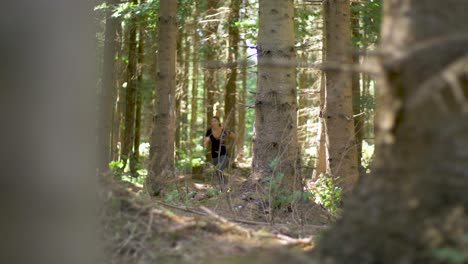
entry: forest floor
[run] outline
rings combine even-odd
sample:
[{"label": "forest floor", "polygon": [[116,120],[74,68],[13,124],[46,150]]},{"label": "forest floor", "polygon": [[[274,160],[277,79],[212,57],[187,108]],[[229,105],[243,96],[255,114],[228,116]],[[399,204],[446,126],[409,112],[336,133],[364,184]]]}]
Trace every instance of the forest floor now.
[{"label": "forest floor", "polygon": [[173,183],[171,188],[158,198],[151,198],[143,191],[141,186],[106,177],[102,181],[102,196],[104,201],[102,213],[103,235],[106,251],[110,263],[281,263],[309,263],[307,255],[313,250],[315,242],[320,233],[332,222],[332,218],[327,211],[320,206],[308,201],[271,212],[267,202],[251,188],[247,188],[245,184],[249,169],[227,169],[226,174],[229,180],[228,188],[221,192],[210,173],[188,176],[182,175]]}]

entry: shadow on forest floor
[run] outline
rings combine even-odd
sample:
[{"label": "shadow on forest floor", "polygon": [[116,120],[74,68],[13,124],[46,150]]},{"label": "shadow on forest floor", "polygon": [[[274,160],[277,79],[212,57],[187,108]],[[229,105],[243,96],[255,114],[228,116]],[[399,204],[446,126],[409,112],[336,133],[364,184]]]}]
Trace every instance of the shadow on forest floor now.
[{"label": "shadow on forest floor", "polygon": [[331,220],[329,214],[321,207],[310,202],[294,205],[287,209],[274,211],[273,218],[266,204],[256,193],[246,189],[245,181],[248,171],[243,169],[230,169],[226,173],[229,179],[228,190],[220,192],[211,176],[181,176],[161,198],[151,198],[142,191],[141,187],[107,177],[102,180],[102,196],[104,200],[102,214],[103,234],[108,263],[245,263],[247,257],[249,263],[282,263],[285,259],[290,263],[308,263],[307,258],[303,253],[313,250],[315,239]]}]

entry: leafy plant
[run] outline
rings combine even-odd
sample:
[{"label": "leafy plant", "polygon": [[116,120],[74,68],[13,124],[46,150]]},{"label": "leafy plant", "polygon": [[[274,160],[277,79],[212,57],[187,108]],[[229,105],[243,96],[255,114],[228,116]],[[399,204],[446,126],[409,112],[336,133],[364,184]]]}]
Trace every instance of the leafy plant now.
[{"label": "leafy plant", "polygon": [[176,203],[180,201],[181,199],[181,193],[176,189],[175,189],[165,194],[165,199],[164,197],[165,202],[170,203]]},{"label": "leafy plant", "polygon": [[124,164],[122,160],[114,160],[109,163],[109,167],[113,173],[117,173],[123,170],[124,168]]},{"label": "leafy plant", "polygon": [[443,247],[445,248],[436,249],[433,253],[434,256],[439,259],[443,261],[446,261],[446,263],[454,263],[452,264],[466,263],[468,260],[468,252],[455,248],[447,247]]},{"label": "leafy plant", "polygon": [[314,200],[316,203],[320,204],[328,210],[331,214],[336,214],[340,204],[342,196],[342,188],[337,185],[333,178],[325,174],[321,174],[315,183],[313,188],[309,190],[310,194],[310,198]]},{"label": "leafy plant", "polygon": [[220,194],[221,192],[218,188],[214,187],[210,187],[207,189],[207,193],[206,193],[208,197],[214,197]]},{"label": "leafy plant", "polygon": [[[146,174],[142,175],[137,176],[139,177],[133,177],[130,175],[122,175],[120,179],[123,181],[126,181],[135,184],[144,185],[144,181],[145,181]],[[138,171],[139,172],[143,170]]]}]

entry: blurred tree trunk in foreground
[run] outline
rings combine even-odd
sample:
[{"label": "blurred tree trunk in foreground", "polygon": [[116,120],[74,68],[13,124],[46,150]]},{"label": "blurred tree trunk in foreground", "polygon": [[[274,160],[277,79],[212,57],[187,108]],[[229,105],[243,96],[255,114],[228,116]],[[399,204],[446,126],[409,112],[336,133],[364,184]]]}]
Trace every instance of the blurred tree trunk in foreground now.
[{"label": "blurred tree trunk in foreground", "polygon": [[382,68],[380,87],[377,147],[374,175],[363,179],[358,186],[355,199],[347,205],[343,218],[324,237],[319,243],[318,252],[325,263],[364,263],[450,263],[435,256],[443,248],[456,250],[465,257],[462,262],[466,263],[466,246],[468,197],[466,193],[468,186],[468,127],[467,108],[468,80],[467,76],[468,56],[468,26],[466,19],[467,1],[452,0],[442,1],[408,0],[403,6],[399,0],[390,0],[385,3],[380,64]]}]

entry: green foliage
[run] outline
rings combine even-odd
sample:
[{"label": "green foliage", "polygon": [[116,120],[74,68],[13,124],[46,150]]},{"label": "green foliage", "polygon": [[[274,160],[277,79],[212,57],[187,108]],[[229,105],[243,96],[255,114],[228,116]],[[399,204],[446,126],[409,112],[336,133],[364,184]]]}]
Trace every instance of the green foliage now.
[{"label": "green foliage", "polygon": [[164,195],[164,200],[166,203],[173,204],[177,204],[181,203],[186,204],[192,199],[195,197],[196,193],[197,192],[193,191],[187,193],[180,191],[176,188],[174,188],[174,189]]},{"label": "green foliage", "polygon": [[202,165],[204,160],[205,160],[205,149],[199,144],[197,144],[199,140],[199,138],[195,138],[193,142],[195,144],[195,148],[191,150],[193,151],[191,160],[188,154],[187,149],[183,148],[180,148],[176,150],[176,158],[177,156],[176,164],[176,168],[180,170],[183,170],[190,171],[192,167],[196,167]]},{"label": "green foliage", "polygon": [[139,170],[138,173],[139,176],[137,177],[133,177],[130,175],[123,175],[119,178],[123,181],[126,181],[135,184],[144,185],[144,183],[146,176],[146,170]]},{"label": "green foliage", "polygon": [[269,203],[272,208],[274,208],[291,203],[294,199],[300,197],[300,193],[292,192],[283,188],[284,173],[276,170],[280,159],[276,158],[271,161],[269,165],[274,173],[271,175],[267,176],[262,179],[263,186],[265,186],[266,190],[266,199]]},{"label": "green foliage", "polygon": [[206,193],[207,197],[213,197],[217,196],[222,192],[217,188],[212,186],[210,187],[206,190]]},{"label": "green foliage", "polygon": [[468,252],[455,248],[447,247],[443,247],[445,248],[436,249],[433,253],[434,256],[438,259],[439,259],[445,263],[450,263],[454,264],[465,263],[468,261]]},{"label": "green foliage", "polygon": [[124,162],[121,160],[114,160],[109,163],[109,167],[113,173],[116,173],[122,171],[124,166]]},{"label": "green foliage", "polygon": [[98,13],[105,13],[110,11],[113,18],[118,18],[123,20],[127,25],[131,19],[136,17],[139,18],[137,23],[143,23],[147,29],[152,29],[156,28],[156,25],[159,7],[159,1],[155,0],[147,0],[145,3],[136,5],[130,1],[120,3],[116,5],[109,5],[105,2],[95,7],[94,11]]},{"label": "green foliage", "polygon": [[164,199],[166,203],[170,203],[174,204],[179,202],[181,199],[181,193],[176,189],[175,189],[171,191],[167,193],[166,192]]},{"label": "green foliage", "polygon": [[178,10],[177,18],[178,24],[182,25],[186,22],[187,18],[190,18],[192,14],[193,7],[194,1],[190,0],[177,0],[178,2]]},{"label": "green foliage", "polygon": [[380,30],[382,14],[382,0],[369,0],[356,5],[352,5],[352,11],[353,15],[358,15],[360,18],[359,28],[361,37],[359,38],[353,38],[353,43],[358,46],[368,47],[378,43],[379,42]]},{"label": "green foliage", "polygon": [[246,18],[245,20],[241,20],[234,23],[234,26],[238,27],[240,32],[243,32],[245,38],[251,40],[256,40],[258,31],[258,24],[259,22],[257,17],[256,19],[250,18]]},{"label": "green foliage", "polygon": [[310,198],[314,200],[316,203],[320,204],[328,210],[331,214],[336,214],[340,204],[342,196],[342,188],[337,185],[333,178],[329,176],[321,173],[311,190],[309,190],[310,194]]},{"label": "green foliage", "polygon": [[322,14],[318,11],[319,9],[314,10],[308,9],[301,7],[297,8],[295,8],[294,13],[295,38],[298,40],[301,40],[307,37],[307,36],[311,36],[313,34],[310,32],[316,31],[316,25],[314,24],[314,20],[318,19],[321,15]]}]

